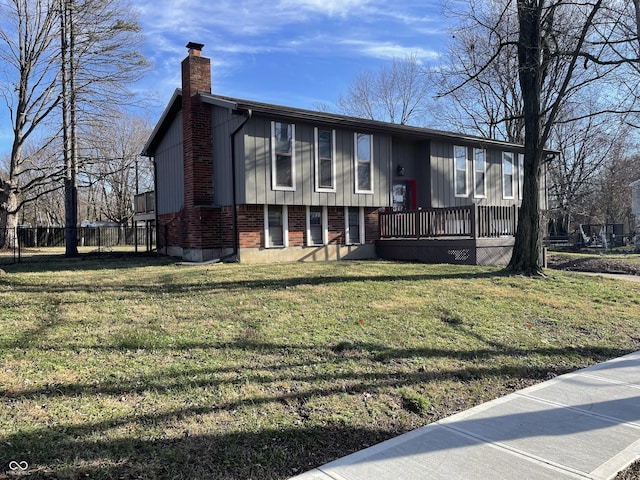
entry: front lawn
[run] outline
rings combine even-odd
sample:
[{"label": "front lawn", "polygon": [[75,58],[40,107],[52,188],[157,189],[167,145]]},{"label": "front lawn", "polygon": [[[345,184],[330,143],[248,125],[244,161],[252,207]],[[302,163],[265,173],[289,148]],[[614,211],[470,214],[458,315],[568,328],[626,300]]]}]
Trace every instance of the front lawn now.
[{"label": "front lawn", "polygon": [[546,279],[505,276],[496,268],[381,262],[344,262],[267,265],[178,266],[161,259],[99,259],[86,261],[34,263],[3,267],[7,273],[0,276],[0,477],[10,466],[28,465],[29,478],[282,479],[454,413],[550,377],[640,349],[640,284],[551,271]]}]

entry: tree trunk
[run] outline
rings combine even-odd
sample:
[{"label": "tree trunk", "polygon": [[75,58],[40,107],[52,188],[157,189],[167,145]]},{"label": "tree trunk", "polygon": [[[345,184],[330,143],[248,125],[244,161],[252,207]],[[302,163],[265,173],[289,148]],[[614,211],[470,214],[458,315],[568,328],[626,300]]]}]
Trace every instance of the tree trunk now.
[{"label": "tree trunk", "polygon": [[65,255],[69,257],[78,256],[77,241],[77,163],[75,159],[74,137],[75,132],[74,123],[75,119],[71,112],[76,103],[72,101],[74,95],[73,74],[73,48],[72,3],[67,0],[61,0],[62,5],[61,26],[62,94],[62,104],[63,134],[65,169]]},{"label": "tree trunk", "polygon": [[8,182],[0,182],[0,250],[13,248],[16,244],[16,229],[18,221],[18,217],[16,211],[18,200],[17,195]]},{"label": "tree trunk", "polygon": [[522,204],[520,209],[518,225],[512,257],[507,269],[515,273],[533,276],[542,274],[543,264],[541,230],[542,232],[542,218],[540,212],[540,203],[539,182],[540,174],[539,161],[534,164],[527,160],[527,153],[525,153],[525,173]]},{"label": "tree trunk", "polygon": [[512,257],[507,269],[512,272],[528,275],[541,275],[543,266],[541,232],[540,197],[540,182],[543,147],[540,141],[541,135],[541,93],[543,72],[541,66],[541,29],[542,7],[537,0],[518,0],[519,34],[518,52],[519,72],[519,79],[523,97],[525,133],[524,174],[523,196]]}]

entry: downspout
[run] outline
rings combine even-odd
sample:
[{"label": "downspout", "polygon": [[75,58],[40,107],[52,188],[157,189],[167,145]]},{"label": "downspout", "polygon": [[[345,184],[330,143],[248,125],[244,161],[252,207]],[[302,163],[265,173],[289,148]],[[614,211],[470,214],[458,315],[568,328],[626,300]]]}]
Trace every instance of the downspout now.
[{"label": "downspout", "polygon": [[239,234],[237,222],[237,199],[236,176],[236,155],[235,138],[237,134],[252,117],[252,109],[247,109],[243,112],[231,112],[234,113],[242,113],[245,117],[243,121],[236,127],[230,135],[231,147],[232,186],[233,208],[232,216],[233,236],[233,252],[232,256],[234,256],[236,261],[239,261]]},{"label": "downspout", "polygon": [[[158,184],[157,175],[157,166],[155,156],[151,158],[153,167],[154,189],[154,217],[156,252],[156,254],[159,254],[158,242],[160,231],[160,227],[158,213],[158,193],[157,188]],[[149,244],[150,248],[153,240],[154,239],[150,239]],[[167,254],[168,250],[165,245],[165,254]],[[165,242],[166,244],[166,237]]]}]

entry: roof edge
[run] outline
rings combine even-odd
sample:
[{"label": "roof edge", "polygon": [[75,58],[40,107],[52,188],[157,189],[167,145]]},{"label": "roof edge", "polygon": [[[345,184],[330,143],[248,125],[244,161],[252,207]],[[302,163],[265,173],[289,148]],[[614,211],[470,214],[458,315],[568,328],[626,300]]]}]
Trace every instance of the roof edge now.
[{"label": "roof edge", "polygon": [[[272,104],[224,96],[216,94],[200,92],[200,96],[206,103],[215,104],[229,108],[238,109],[251,109],[254,113],[285,117],[296,120],[317,121],[355,129],[364,127],[377,132],[393,133],[411,136],[418,136],[460,141],[469,144],[475,144],[483,146],[498,146],[521,150],[525,149],[523,144],[447,131],[415,126],[404,125],[343,115]],[[559,154],[559,150],[544,148],[545,153]]]},{"label": "roof edge", "polygon": [[[525,148],[523,144],[441,130],[386,122],[298,108],[240,99],[206,92],[198,92],[199,96],[204,103],[232,110],[243,110],[250,109],[255,113],[311,122],[315,121],[355,129],[365,128],[373,132],[439,139],[451,141],[458,141],[465,144],[474,144],[482,146],[505,147],[521,151]],[[141,156],[153,157],[155,148],[161,135],[168,127],[168,122],[182,107],[182,90],[178,88],[174,92],[143,149]],[[545,153],[559,154],[559,150],[544,148]]]},{"label": "roof edge", "polygon": [[156,145],[158,136],[167,128],[166,124],[170,117],[174,115],[179,110],[182,108],[182,90],[178,88],[173,93],[171,98],[156,125],[145,145],[141,153],[141,156],[150,157],[154,157],[154,149]]}]

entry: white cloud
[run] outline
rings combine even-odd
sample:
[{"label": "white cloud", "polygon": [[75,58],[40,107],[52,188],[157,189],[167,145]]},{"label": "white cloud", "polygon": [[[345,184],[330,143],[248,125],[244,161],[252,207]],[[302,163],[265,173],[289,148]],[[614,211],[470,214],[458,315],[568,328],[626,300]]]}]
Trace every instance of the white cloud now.
[{"label": "white cloud", "polygon": [[420,47],[411,46],[388,42],[380,42],[361,40],[344,40],[343,44],[352,48],[367,56],[379,59],[389,60],[395,58],[403,58],[407,56],[414,56],[420,61],[428,61],[437,59],[441,55],[437,51]]},{"label": "white cloud", "polygon": [[360,11],[372,3],[372,0],[281,0],[280,4],[282,8],[298,10],[302,9],[317,13],[324,14],[330,17],[337,16],[345,17],[356,11]]},{"label": "white cloud", "polygon": [[[168,99],[180,82],[179,64],[186,55],[185,44],[190,41],[205,43],[204,54],[212,60],[213,90],[221,92],[248,92],[258,98],[268,95],[270,82],[281,85],[278,75],[290,75],[292,85],[299,85],[307,96],[311,84],[316,91],[315,96],[325,95],[316,92],[325,86],[314,83],[318,77],[324,77],[327,71],[342,67],[343,76],[360,64],[368,68],[373,60],[386,61],[411,55],[425,63],[438,57],[438,51],[429,47],[430,41],[442,34],[443,25],[436,12],[438,8],[421,0],[405,0],[395,3],[384,0],[272,0],[218,0],[195,5],[184,0],[131,0],[140,11],[140,23],[146,38],[145,52],[154,66],[148,81],[149,88],[157,92],[159,97]],[[287,88],[285,104],[297,94],[294,88]],[[260,71],[259,78],[245,78],[248,71]],[[288,70],[288,61],[298,62],[299,70]],[[340,75],[333,75],[333,82],[340,82]],[[340,86],[330,85],[331,90],[339,91]],[[273,66],[283,66],[282,72]]]}]

